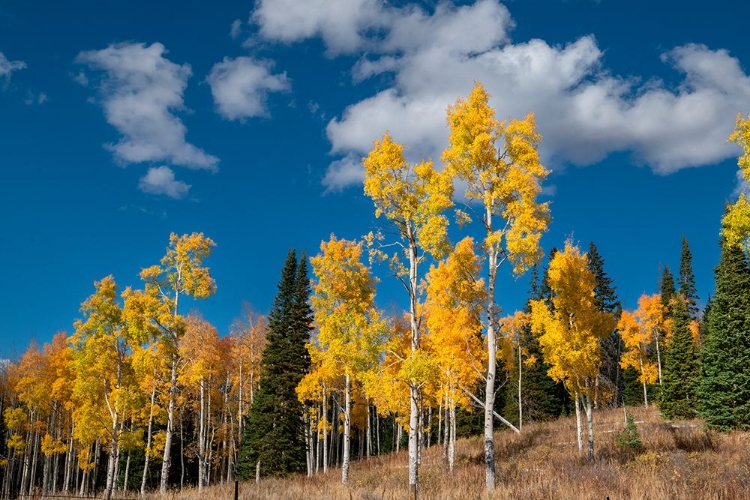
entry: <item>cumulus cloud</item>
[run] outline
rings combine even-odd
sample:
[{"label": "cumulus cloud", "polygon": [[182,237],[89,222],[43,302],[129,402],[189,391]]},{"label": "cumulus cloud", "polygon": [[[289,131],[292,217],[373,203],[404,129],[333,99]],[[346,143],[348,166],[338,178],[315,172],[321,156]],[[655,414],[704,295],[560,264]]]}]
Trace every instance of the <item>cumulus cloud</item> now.
[{"label": "cumulus cloud", "polygon": [[167,166],[151,167],[145,176],[140,179],[139,183],[139,187],[144,193],[159,195],[166,195],[174,199],[181,199],[186,196],[191,186],[181,181],[176,180],[173,171]]},{"label": "cumulus cloud", "polygon": [[122,136],[117,143],[105,145],[119,162],[126,163],[136,163],[161,161],[196,169],[217,170],[218,159],[186,141],[186,127],[174,112],[185,110],[183,94],[192,71],[188,64],[178,65],[164,57],[166,50],[162,44],[123,43],[110,46],[101,50],[81,52],[76,58],[76,62],[104,72],[100,88],[101,103],[108,123],[115,127]]},{"label": "cumulus cloud", "polygon": [[268,93],[287,91],[291,88],[286,73],[272,74],[272,63],[253,59],[248,57],[238,57],[233,59],[225,57],[223,61],[214,65],[207,79],[210,86],[218,114],[230,120],[242,120],[249,117],[260,116],[266,116],[268,112],[266,104]]},{"label": "cumulus cloud", "polygon": [[26,63],[23,61],[12,61],[8,60],[6,56],[0,51],[0,77],[5,77],[6,81],[10,79],[12,72],[23,69],[27,67]]},{"label": "cumulus cloud", "polygon": [[[320,36],[330,53],[354,52],[362,55],[351,70],[354,83],[379,75],[390,75],[392,86],[347,107],[340,116],[330,121],[326,130],[332,153],[345,157],[331,164],[323,182],[330,189],[360,182],[349,159],[367,154],[374,140],[388,130],[394,139],[407,145],[407,155],[414,161],[426,156],[438,160],[447,140],[445,112],[458,96],[467,96],[475,81],[481,81],[493,96],[491,103],[500,119],[523,117],[533,111],[543,137],[542,158],[552,167],[566,164],[587,165],[598,162],[615,152],[629,152],[636,163],[647,165],[660,175],[684,168],[716,163],[737,154],[736,148],[726,143],[737,112],[750,104],[750,80],[737,59],[725,50],[713,50],[700,44],[687,44],[665,52],[661,61],[681,77],[678,85],[671,87],[647,75],[617,76],[606,68],[602,52],[593,36],[586,36],[557,47],[539,39],[514,44],[509,35],[514,23],[507,9],[496,0],[483,0],[459,7],[442,1],[430,12],[411,4],[398,8],[366,0],[351,2],[367,12],[367,18],[347,9],[312,2],[300,12],[290,12],[290,0],[263,0],[252,14],[262,37],[284,43]],[[333,34],[334,25],[341,36]]]}]

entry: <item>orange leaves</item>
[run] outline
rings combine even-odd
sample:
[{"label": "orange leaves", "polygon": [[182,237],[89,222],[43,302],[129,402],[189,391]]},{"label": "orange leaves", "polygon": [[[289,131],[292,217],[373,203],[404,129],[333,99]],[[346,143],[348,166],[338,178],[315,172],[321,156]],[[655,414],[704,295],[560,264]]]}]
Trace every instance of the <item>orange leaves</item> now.
[{"label": "orange leaves", "polygon": [[457,244],[453,252],[436,267],[432,266],[426,278],[427,299],[425,305],[425,313],[428,332],[424,340],[424,347],[431,355],[433,364],[438,368],[440,384],[449,391],[451,399],[462,404],[469,404],[460,388],[461,386],[473,387],[480,377],[479,371],[482,367],[482,359],[486,357],[481,336],[481,315],[486,297],[486,293],[483,280],[477,278],[481,270],[481,264],[473,249],[473,240],[468,237]]}]

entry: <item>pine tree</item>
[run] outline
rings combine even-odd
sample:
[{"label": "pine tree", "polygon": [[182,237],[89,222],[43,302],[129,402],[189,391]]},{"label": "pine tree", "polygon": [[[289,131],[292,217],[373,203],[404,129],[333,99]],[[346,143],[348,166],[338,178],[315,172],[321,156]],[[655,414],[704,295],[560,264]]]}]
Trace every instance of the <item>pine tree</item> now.
[{"label": "pine tree", "polygon": [[716,293],[706,314],[708,328],[702,351],[702,377],[697,390],[699,412],[708,426],[724,430],[750,428],[750,267],[746,256],[740,247],[723,244],[720,262],[716,269]]},{"label": "pine tree", "polygon": [[672,274],[668,267],[665,265],[662,271],[662,276],[660,281],[661,297],[662,303],[668,312],[668,316],[671,317],[671,302],[676,294],[675,282]]},{"label": "pine tree", "polygon": [[697,319],[699,310],[697,304],[698,297],[695,284],[695,279],[692,267],[692,255],[687,240],[683,235],[682,242],[682,248],[679,275],[678,277],[679,293],[685,302],[687,307],[688,313],[691,319]]},{"label": "pine tree", "polygon": [[261,363],[260,386],[255,396],[252,408],[247,418],[241,447],[237,473],[240,478],[247,480],[253,477],[259,462],[261,475],[282,476],[306,471],[306,446],[302,404],[298,401],[295,389],[310,367],[310,357],[305,345],[309,341],[313,314],[309,304],[310,288],[305,255],[298,264],[295,251],[290,250],[283,268],[277,294],[269,316],[269,327],[266,347],[263,352]]},{"label": "pine tree", "polygon": [[700,372],[695,342],[689,325],[691,321],[686,302],[678,295],[673,302],[673,331],[671,339],[665,351],[662,377],[662,383],[659,396],[659,405],[662,415],[669,419],[687,419],[696,417],[696,403],[695,392]]},{"label": "pine tree", "polygon": [[[598,383],[602,385],[601,389],[605,392],[611,393],[609,400],[617,407],[623,399],[624,379],[620,365],[620,359],[624,346],[619,330],[615,329],[610,335],[600,341],[602,351],[602,366]],[[604,260],[594,243],[590,242],[588,256],[588,268],[594,274],[596,282],[595,291],[595,302],[600,311],[614,314],[615,321],[619,320],[622,309],[621,303],[617,297],[616,288],[613,284],[613,279],[608,276],[604,269]],[[596,401],[601,404],[606,401]]]}]

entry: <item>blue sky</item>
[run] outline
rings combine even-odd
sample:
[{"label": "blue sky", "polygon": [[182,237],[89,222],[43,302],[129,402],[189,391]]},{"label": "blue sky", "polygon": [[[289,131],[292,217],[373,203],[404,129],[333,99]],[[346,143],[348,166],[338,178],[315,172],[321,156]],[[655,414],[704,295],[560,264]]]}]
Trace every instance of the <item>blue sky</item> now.
[{"label": "blue sky", "polygon": [[[209,263],[218,285],[217,295],[196,305],[223,333],[241,312],[243,299],[263,314],[269,309],[287,250],[292,247],[314,253],[330,234],[355,239],[376,226],[371,201],[362,195],[360,160],[385,131],[407,146],[410,159],[438,158],[446,142],[445,109],[480,80],[487,88],[500,118],[522,118],[528,111],[536,112],[545,164],[553,170],[546,185],[554,223],[542,241],[546,249],[562,245],[569,234],[584,247],[594,240],[627,308],[633,308],[640,293],[655,293],[661,265],[677,270],[683,234],[691,244],[699,295],[703,300],[713,289],[713,268],[718,261],[718,230],[723,204],[737,189],[736,148],[726,143],[737,113],[750,113],[750,52],[746,32],[750,4],[726,0],[704,3],[594,0],[437,2],[358,0],[264,0],[256,2],[68,2],[0,0],[0,343],[0,358],[22,354],[32,338],[43,344],[58,330],[71,330],[81,302],[93,292],[93,282],[111,273],[120,285],[140,286],[138,272],[163,256],[170,233],[204,232],[218,243]],[[508,313],[523,305],[527,279],[513,280],[504,268],[497,300]],[[380,304],[406,307],[405,297],[381,268]]]}]

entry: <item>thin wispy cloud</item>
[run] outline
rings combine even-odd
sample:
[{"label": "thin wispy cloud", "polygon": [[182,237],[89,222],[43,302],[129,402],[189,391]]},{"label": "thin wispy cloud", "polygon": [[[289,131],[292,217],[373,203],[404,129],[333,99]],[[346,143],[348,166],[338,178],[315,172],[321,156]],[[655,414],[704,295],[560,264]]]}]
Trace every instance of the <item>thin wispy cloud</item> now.
[{"label": "thin wispy cloud", "polygon": [[20,60],[12,61],[7,58],[2,51],[0,53],[0,78],[4,79],[6,83],[9,82],[12,73],[19,70],[25,69],[27,66],[25,62]]}]

